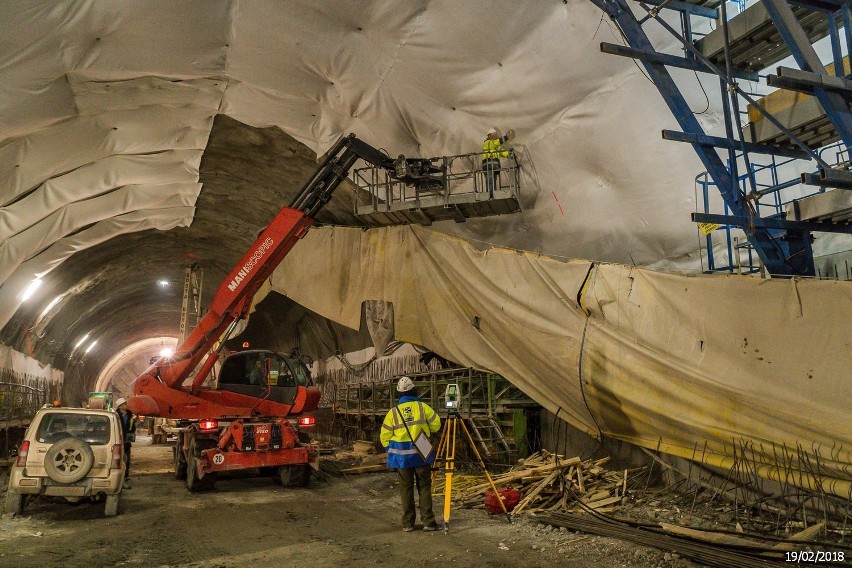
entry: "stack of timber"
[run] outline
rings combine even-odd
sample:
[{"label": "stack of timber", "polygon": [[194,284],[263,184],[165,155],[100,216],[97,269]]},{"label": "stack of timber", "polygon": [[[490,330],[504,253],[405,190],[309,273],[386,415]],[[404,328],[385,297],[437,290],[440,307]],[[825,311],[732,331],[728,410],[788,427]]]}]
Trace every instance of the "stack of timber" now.
[{"label": "stack of timber", "polygon": [[[512,511],[513,516],[520,513],[536,513],[546,511],[564,511],[571,512],[594,511],[605,513],[614,511],[626,496],[628,474],[638,470],[609,471],[602,467],[611,459],[607,457],[596,460],[582,460],[578,457],[567,458],[543,450],[522,461],[508,472],[491,477],[496,488],[512,487],[520,492],[521,499]],[[471,508],[483,507],[484,495],[491,490],[491,486],[485,478],[481,482],[458,491],[454,499]]]}]

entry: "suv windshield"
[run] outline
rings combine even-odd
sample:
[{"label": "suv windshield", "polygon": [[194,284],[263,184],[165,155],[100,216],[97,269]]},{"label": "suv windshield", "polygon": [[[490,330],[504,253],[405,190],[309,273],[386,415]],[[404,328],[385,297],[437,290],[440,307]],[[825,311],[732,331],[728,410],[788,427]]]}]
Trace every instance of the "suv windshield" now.
[{"label": "suv windshield", "polygon": [[73,436],[93,445],[103,445],[108,443],[110,439],[110,422],[108,417],[103,415],[90,415],[78,413],[58,413],[47,413],[40,422],[36,435],[38,442],[45,443],[52,443],[66,437]]}]

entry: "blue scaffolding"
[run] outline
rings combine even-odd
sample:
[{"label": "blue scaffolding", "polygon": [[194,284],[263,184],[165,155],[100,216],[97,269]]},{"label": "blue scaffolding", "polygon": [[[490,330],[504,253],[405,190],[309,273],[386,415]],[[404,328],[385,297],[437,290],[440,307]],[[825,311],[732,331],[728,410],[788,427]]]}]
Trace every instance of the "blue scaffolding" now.
[{"label": "blue scaffolding", "polygon": [[[591,0],[617,24],[627,45],[601,43],[602,52],[638,59],[642,64],[678,122],[682,131],[663,131],[664,138],[691,144],[707,170],[695,179],[704,197],[705,210],[691,216],[705,230],[708,249],[708,270],[735,270],[734,255],[746,249],[749,261],[736,263],[736,271],[751,272],[756,269],[751,254],[753,250],[769,274],[776,276],[816,275],[812,245],[812,232],[852,233],[849,217],[825,215],[801,218],[798,204],[810,194],[833,190],[848,194],[852,184],[848,151],[852,144],[852,76],[848,72],[848,56],[852,51],[852,11],[849,0],[765,0],[747,7],[744,1],[737,2],[738,14],[728,19],[727,4],[718,0],[647,0],[633,4],[645,15],[638,19],[626,0]],[[721,89],[726,136],[707,136],[668,70],[669,66],[717,75]],[[742,90],[737,80],[765,80],[769,86],[808,94],[818,105],[820,116],[793,129],[788,119],[778,120],[764,102]],[[682,55],[657,52],[642,27],[651,22],[659,24],[681,43]],[[712,257],[714,228],[728,234],[728,263],[717,267]],[[826,36],[830,38],[833,66],[825,69],[812,44]],[[693,36],[693,18],[710,18],[719,23],[718,28],[700,39]],[[759,75],[762,70],[792,54],[800,69],[778,67],[777,74]],[[820,149],[838,140],[842,159],[828,160]],[[778,173],[795,160],[803,172],[782,182]],[[662,9],[680,12],[680,31],[659,15]],[[723,201],[722,212],[711,211],[709,188],[717,190]],[[744,127],[742,116],[756,114],[767,128]],[[748,244],[732,242],[731,228],[741,229]],[[752,154],[770,156],[770,162],[758,165]],[[795,197],[785,200],[781,192],[796,187]],[[741,104],[748,104],[748,113],[741,111]],[[728,154],[725,161],[718,152]]]}]

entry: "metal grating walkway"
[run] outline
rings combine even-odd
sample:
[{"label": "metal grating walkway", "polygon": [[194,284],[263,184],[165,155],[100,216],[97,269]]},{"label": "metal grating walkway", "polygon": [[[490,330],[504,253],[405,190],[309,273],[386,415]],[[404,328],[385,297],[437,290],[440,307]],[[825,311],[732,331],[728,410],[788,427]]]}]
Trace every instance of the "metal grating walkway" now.
[{"label": "metal grating walkway", "polygon": [[[791,55],[790,48],[785,42],[766,9],[762,3],[755,3],[728,21],[729,47],[732,67],[743,71],[756,72],[763,70]],[[812,10],[801,6],[793,6],[793,12],[812,43],[827,36],[829,32],[828,16],[825,12]],[[725,69],[724,38],[724,27],[719,27],[694,43],[700,52],[719,68]]]}]

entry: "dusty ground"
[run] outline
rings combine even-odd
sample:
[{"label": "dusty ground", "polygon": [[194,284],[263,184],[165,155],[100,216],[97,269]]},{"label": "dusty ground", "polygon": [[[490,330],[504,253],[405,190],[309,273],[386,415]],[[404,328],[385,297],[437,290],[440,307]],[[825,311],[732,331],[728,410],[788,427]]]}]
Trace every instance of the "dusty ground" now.
[{"label": "dusty ground", "polygon": [[[171,451],[169,446],[152,446],[142,436],[134,449],[134,488],[123,493],[119,516],[104,519],[102,503],[69,504],[44,498],[30,503],[22,518],[0,518],[0,567],[31,567],[184,566],[189,567],[300,566],[420,566],[455,565],[469,567],[541,566],[605,567],[691,567],[696,565],[675,555],[615,540],[545,527],[521,518],[509,525],[503,517],[493,517],[480,510],[453,509],[450,533],[401,532],[395,473],[378,473],[312,482],[307,489],[284,489],[267,478],[220,479],[214,492],[191,495],[171,473]],[[441,503],[435,502],[440,517]]]}]

